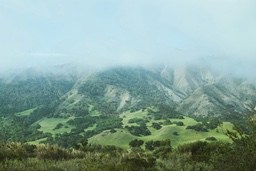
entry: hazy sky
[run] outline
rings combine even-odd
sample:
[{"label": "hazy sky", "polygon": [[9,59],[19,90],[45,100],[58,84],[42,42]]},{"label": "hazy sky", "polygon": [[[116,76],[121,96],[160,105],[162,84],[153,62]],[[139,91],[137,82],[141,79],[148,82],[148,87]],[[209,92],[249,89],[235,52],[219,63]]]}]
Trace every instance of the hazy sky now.
[{"label": "hazy sky", "polygon": [[25,66],[64,63],[78,61],[85,64],[103,66],[117,64],[140,64],[163,63],[182,63],[192,61],[196,59],[207,61],[228,61],[236,64],[244,61],[254,67],[256,55],[256,0],[251,0],[0,0],[0,68],[6,68],[16,66]]}]

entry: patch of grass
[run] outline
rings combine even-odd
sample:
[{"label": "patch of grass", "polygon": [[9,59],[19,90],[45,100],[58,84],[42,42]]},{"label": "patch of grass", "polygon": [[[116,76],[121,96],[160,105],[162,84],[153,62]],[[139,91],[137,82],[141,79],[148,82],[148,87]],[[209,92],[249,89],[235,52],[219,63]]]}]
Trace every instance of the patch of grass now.
[{"label": "patch of grass", "polygon": [[47,140],[47,138],[43,138],[41,139],[40,139],[33,141],[28,142],[29,144],[38,145],[42,142]]},{"label": "patch of grass", "polygon": [[99,111],[95,110],[94,111],[94,106],[93,105],[89,105],[89,109],[88,107],[90,115],[91,116],[100,116],[101,114]]},{"label": "patch of grass", "polygon": [[223,133],[226,133],[227,130],[233,130],[234,126],[232,123],[228,122],[223,122],[221,125],[216,128],[216,130],[217,130]]},{"label": "patch of grass", "polygon": [[20,112],[19,112],[14,115],[19,116],[28,116],[37,108],[32,108],[34,109],[30,109]]},{"label": "patch of grass", "polygon": [[130,134],[127,130],[119,129],[114,129],[117,131],[114,133],[109,132],[111,131],[104,131],[101,133],[97,135],[92,137],[89,139],[89,143],[93,144],[110,145],[114,145],[123,148],[129,148],[129,142],[138,137],[135,136]]},{"label": "patch of grass", "polygon": [[121,114],[120,117],[121,118],[123,119],[122,122],[125,128],[125,126],[138,126],[138,124],[136,123],[129,123],[129,120],[132,119],[136,118],[141,119],[147,119],[148,113],[145,109],[145,111],[139,110],[140,111],[132,112],[128,111]]},{"label": "patch of grass", "polygon": [[96,128],[97,124],[94,124],[94,125],[83,130],[86,131],[84,132],[94,130]]},{"label": "patch of grass", "polygon": [[[61,134],[67,132],[67,133],[71,132],[71,129],[75,127],[68,124],[66,123],[71,119],[73,119],[73,117],[69,117],[71,118],[45,118],[39,121],[39,125],[42,127],[38,130],[41,131],[43,131],[45,133],[50,133],[54,135],[57,134]],[[54,131],[54,129],[59,123],[64,124],[62,125],[64,126],[59,129],[55,129]]]},{"label": "patch of grass", "polygon": [[184,119],[171,119],[172,122],[183,122],[184,124],[184,126],[193,125],[198,124],[196,123],[200,123],[202,122],[198,122],[192,118],[184,116]]},{"label": "patch of grass", "polygon": [[[233,124],[229,123],[230,122],[225,122],[220,126],[212,130],[208,130],[208,132],[200,132],[193,130],[186,129],[187,126],[191,126],[200,123],[193,119],[189,117],[184,117],[184,119],[169,119],[173,122],[183,122],[185,126],[178,126],[174,124],[170,125],[165,125],[161,124],[166,120],[158,120],[150,119],[147,126],[151,133],[151,135],[145,136],[140,136],[140,137],[132,135],[125,129],[117,129],[117,132],[111,134],[110,131],[105,131],[90,138],[89,142],[94,144],[111,145],[115,145],[119,147],[125,148],[129,148],[129,142],[135,139],[139,139],[145,142],[152,140],[161,140],[170,139],[173,147],[183,144],[197,141],[199,140],[204,141],[208,137],[214,137],[218,140],[228,142],[232,141],[225,135],[226,129],[231,130],[233,129]],[[138,125],[135,123],[128,123],[129,120],[135,118],[141,118],[148,119],[148,112],[140,110],[136,112],[125,112],[119,116],[124,120],[122,120],[124,127],[127,126]],[[157,130],[152,127],[152,122],[160,123],[162,127],[161,129]],[[173,133],[176,132],[176,134]]]}]

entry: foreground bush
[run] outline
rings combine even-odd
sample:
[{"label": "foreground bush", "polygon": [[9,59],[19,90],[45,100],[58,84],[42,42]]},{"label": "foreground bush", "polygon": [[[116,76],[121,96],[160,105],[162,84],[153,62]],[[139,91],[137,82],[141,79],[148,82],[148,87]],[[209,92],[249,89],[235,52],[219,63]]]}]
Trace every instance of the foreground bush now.
[{"label": "foreground bush", "polygon": [[212,143],[201,141],[182,145],[172,150],[171,140],[149,141],[145,143],[145,151],[141,148],[133,148],[132,150],[128,151],[112,146],[89,145],[87,141],[83,141],[74,148],[65,149],[54,145],[44,145],[36,146],[27,144],[15,143],[0,143],[0,170],[21,171],[47,170],[48,171],[64,171],[69,170],[76,171],[103,171],[101,170],[108,171],[155,171],[159,170],[164,171],[216,171],[220,170],[225,171],[255,171],[256,165],[256,124],[253,125],[250,135],[245,135],[238,131],[236,132],[227,132],[228,136],[233,140],[233,144],[218,142],[212,142]]},{"label": "foreground bush", "polygon": [[25,159],[29,157],[33,157],[35,154],[35,148],[37,148],[33,145],[24,144],[11,142],[7,142],[9,143],[0,143],[0,161],[2,161],[10,159]]}]

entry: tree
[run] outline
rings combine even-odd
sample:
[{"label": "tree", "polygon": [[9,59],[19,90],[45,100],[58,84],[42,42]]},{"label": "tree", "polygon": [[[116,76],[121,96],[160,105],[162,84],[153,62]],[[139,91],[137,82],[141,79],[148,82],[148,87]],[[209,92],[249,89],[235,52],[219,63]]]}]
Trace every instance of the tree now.
[{"label": "tree", "polygon": [[199,123],[198,124],[190,126],[187,126],[186,129],[192,129],[199,132],[208,132],[208,131],[203,124]]},{"label": "tree", "polygon": [[175,123],[177,126],[184,126],[184,123],[180,121]]},{"label": "tree", "polygon": [[160,147],[171,147],[171,141],[168,139],[160,141],[159,140],[155,141],[152,140],[145,143],[145,149],[152,151]]},{"label": "tree", "polygon": [[214,154],[216,155],[215,160],[213,160],[216,170],[220,169],[225,170],[255,170],[256,166],[256,152],[255,154],[256,148],[256,120],[252,119],[248,124],[250,128],[250,133],[247,135],[238,128],[236,128],[236,131],[227,131],[227,135],[228,135],[230,139],[232,139],[233,143],[229,149],[224,152]]},{"label": "tree", "polygon": [[151,140],[151,141],[146,142],[145,145],[145,149],[150,150],[150,151],[154,150],[154,141]]},{"label": "tree", "polygon": [[156,122],[152,123],[152,127],[158,130],[162,128],[162,126],[158,123],[154,123]]},{"label": "tree", "polygon": [[142,140],[135,139],[133,140],[129,143],[130,146],[134,148],[136,147],[140,148],[139,147],[144,144],[144,141]]}]

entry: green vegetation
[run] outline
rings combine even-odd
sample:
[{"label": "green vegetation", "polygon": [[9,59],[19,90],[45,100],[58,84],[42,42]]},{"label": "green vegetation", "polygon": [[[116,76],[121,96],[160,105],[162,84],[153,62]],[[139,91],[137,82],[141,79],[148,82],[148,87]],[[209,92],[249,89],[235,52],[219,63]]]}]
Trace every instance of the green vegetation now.
[{"label": "green vegetation", "polygon": [[[30,79],[19,79],[8,82],[0,82],[0,170],[101,170],[141,170],[212,170],[250,170],[255,169],[255,133],[244,123],[246,118],[241,119],[241,113],[233,113],[234,109],[224,109],[226,113],[222,117],[216,118],[217,114],[203,118],[190,115],[186,116],[178,112],[177,103],[171,100],[161,88],[167,88],[171,85],[160,77],[156,72],[146,71],[142,69],[121,69],[118,68],[87,77],[83,83],[79,82],[74,86],[76,78],[70,78],[66,80],[62,78],[41,77]],[[243,129],[234,131],[232,123],[238,123]],[[152,80],[157,82],[147,83]],[[231,162],[235,162],[234,167]]]},{"label": "green vegetation", "polygon": [[[41,126],[39,130],[40,131],[42,131],[44,133],[51,133],[52,135],[65,133],[66,131],[67,133],[71,132],[72,128],[75,128],[72,125],[68,124],[68,121],[74,118],[43,118],[38,124]],[[60,126],[61,125],[63,126]]]},{"label": "green vegetation", "polygon": [[[107,171],[119,170],[130,171],[142,170],[147,171],[159,170],[168,171],[178,171],[182,170],[191,171],[197,170],[212,171],[218,170],[231,171],[235,170],[240,171],[255,170],[256,166],[255,162],[256,158],[255,152],[256,150],[256,123],[252,121],[250,135],[246,135],[239,130],[235,131],[227,131],[227,135],[234,142],[230,143],[220,142],[218,141],[209,143],[205,141],[198,141],[181,145],[175,148],[172,145],[172,141],[168,139],[152,141],[152,140],[145,142],[138,139],[134,139],[129,143],[132,149],[128,151],[114,146],[104,146],[88,144],[88,140],[84,140],[70,148],[67,149],[59,147],[55,145],[31,145],[24,143],[14,143],[12,142],[0,143],[0,170],[25,170],[29,171],[36,170],[86,170],[95,171],[102,170],[102,168]],[[145,143],[145,150],[139,147]]]},{"label": "green vegetation", "polygon": [[[131,101],[128,100],[122,109],[124,111],[130,110],[133,112],[145,108],[149,106],[161,106],[158,108],[162,108],[162,106],[174,106],[174,104],[163,91],[159,90],[156,85],[152,84],[148,84],[146,80],[155,79],[165,85],[166,85],[166,80],[159,78],[158,74],[150,71],[145,70],[141,68],[116,68],[104,71],[91,76],[79,87],[78,92],[81,95],[88,97],[87,101],[97,109],[101,113],[106,115],[116,113],[119,105],[118,92],[114,98],[107,99],[105,95],[109,85],[119,91],[126,90],[133,97],[140,97],[140,100],[136,102],[136,104],[131,105]],[[174,108],[172,108],[172,112],[174,112]]]},{"label": "green vegetation", "polygon": [[28,144],[36,145],[43,144],[41,143],[46,142],[47,138],[46,136],[46,138],[36,139],[38,140],[28,142]]},{"label": "green vegetation", "polygon": [[89,143],[94,144],[109,145],[113,145],[126,149],[130,148],[129,147],[129,142],[137,138],[137,137],[131,134],[126,130],[120,129],[116,129],[116,132],[114,133],[109,132],[111,131],[104,131],[99,134],[96,135],[90,138],[89,139]]},{"label": "green vegetation", "polygon": [[148,112],[144,110],[145,111],[140,110],[138,111],[132,112],[128,111],[123,113],[119,115],[122,120],[123,125],[126,126],[135,126],[139,125],[137,123],[139,122],[130,122],[135,120],[134,119],[138,121],[147,120],[148,116]]},{"label": "green vegetation", "polygon": [[142,124],[138,125],[140,126],[133,126],[127,127],[129,126],[124,127],[133,135],[138,136],[146,136],[151,134],[151,133],[147,127],[145,123]]},{"label": "green vegetation", "polygon": [[90,115],[91,116],[99,116],[102,114],[98,111],[97,111],[93,105],[89,105],[89,109],[88,107]]},{"label": "green vegetation", "polygon": [[162,127],[159,123],[153,122],[152,125],[152,127],[158,130],[162,128]]},{"label": "green vegetation", "polygon": [[211,141],[216,141],[218,140],[214,137],[207,137],[206,140]]},{"label": "green vegetation", "polygon": [[142,140],[135,139],[133,140],[130,142],[129,141],[129,146],[133,148],[140,148],[140,146],[144,144],[144,141]]},{"label": "green vegetation", "polygon": [[16,113],[16,116],[29,116],[36,108],[32,109],[30,109],[20,112]]},{"label": "green vegetation", "polygon": [[208,132],[207,128],[205,128],[205,126],[203,124],[199,123],[198,124],[190,126],[187,126],[186,129],[192,129],[199,132]]},{"label": "green vegetation", "polygon": [[174,109],[176,108],[169,106],[171,105],[167,105],[159,104],[157,108],[157,110],[155,110],[149,109],[148,111],[149,115],[153,117],[156,120],[160,120],[165,119],[163,120],[170,119],[183,119],[183,116]]},{"label": "green vegetation", "polygon": [[7,116],[11,114],[17,113],[31,109],[33,109],[43,105],[47,105],[54,101],[58,101],[60,97],[70,90],[74,83],[74,80],[65,80],[57,79],[49,77],[47,78],[43,77],[39,77],[35,79],[17,80],[7,83],[0,82],[0,116]]},{"label": "green vegetation", "polygon": [[[28,115],[11,115],[7,117],[0,118],[0,135],[2,141],[11,140],[15,141],[28,142],[35,144],[42,143],[57,144],[64,147],[70,147],[73,145],[78,143],[84,139],[88,139],[91,144],[113,145],[127,149],[129,146],[129,142],[135,139],[142,140],[145,142],[152,140],[154,141],[158,140],[171,139],[173,147],[175,147],[181,144],[192,142],[199,140],[205,140],[209,137],[214,137],[218,140],[224,141],[228,141],[228,137],[224,134],[226,129],[232,130],[233,125],[227,122],[226,122],[214,129],[207,129],[209,132],[202,132],[191,129],[186,129],[186,127],[196,125],[201,123],[191,118],[180,115],[174,118],[156,119],[152,115],[152,110],[155,114],[158,109],[154,108],[149,108],[133,112],[123,112],[120,116],[114,115],[91,115],[91,114],[83,116],[60,117],[54,116],[56,111],[55,107],[59,103],[53,103],[53,104],[36,108],[25,113],[32,112]],[[89,105],[89,111],[94,111],[92,105]],[[142,148],[146,148],[143,145]]]},{"label": "green vegetation", "polygon": [[145,120],[141,118],[133,118],[129,120],[128,123],[137,123],[138,124],[145,123]]},{"label": "green vegetation", "polygon": [[176,126],[184,126],[184,123],[181,121],[176,122],[176,121],[172,123],[176,124]]},{"label": "green vegetation", "polygon": [[[189,117],[182,116],[183,119],[172,119],[168,120],[168,124],[165,123],[166,120],[155,120],[154,118],[150,118],[150,116],[146,110],[144,111],[140,110],[135,112],[126,112],[120,115],[121,119],[122,117],[123,128],[117,129],[116,128],[116,132],[112,133],[110,131],[106,131],[93,136],[89,138],[89,142],[93,144],[112,145],[124,148],[129,148],[129,142],[135,139],[142,140],[145,142],[152,140],[154,141],[158,140],[162,140],[169,139],[172,141],[172,145],[175,147],[179,145],[200,140],[205,141],[209,137],[215,137],[217,140],[225,142],[230,142],[230,140],[226,134],[226,129],[233,130],[233,124],[228,122],[224,122],[215,129],[210,129],[206,132],[197,131],[192,129],[187,129],[186,130],[187,126],[191,126],[196,125],[201,123]],[[135,121],[142,121],[146,120],[146,128],[145,130],[145,122],[143,122],[144,125],[142,125],[133,122],[129,122],[130,120]],[[153,123],[162,126],[159,130],[152,127]],[[179,123],[181,122],[185,125],[178,126],[175,124],[169,124],[172,123]],[[150,134],[147,133],[147,130],[149,130]],[[143,129],[139,129],[143,126]],[[145,136],[143,134],[146,132]]]}]

